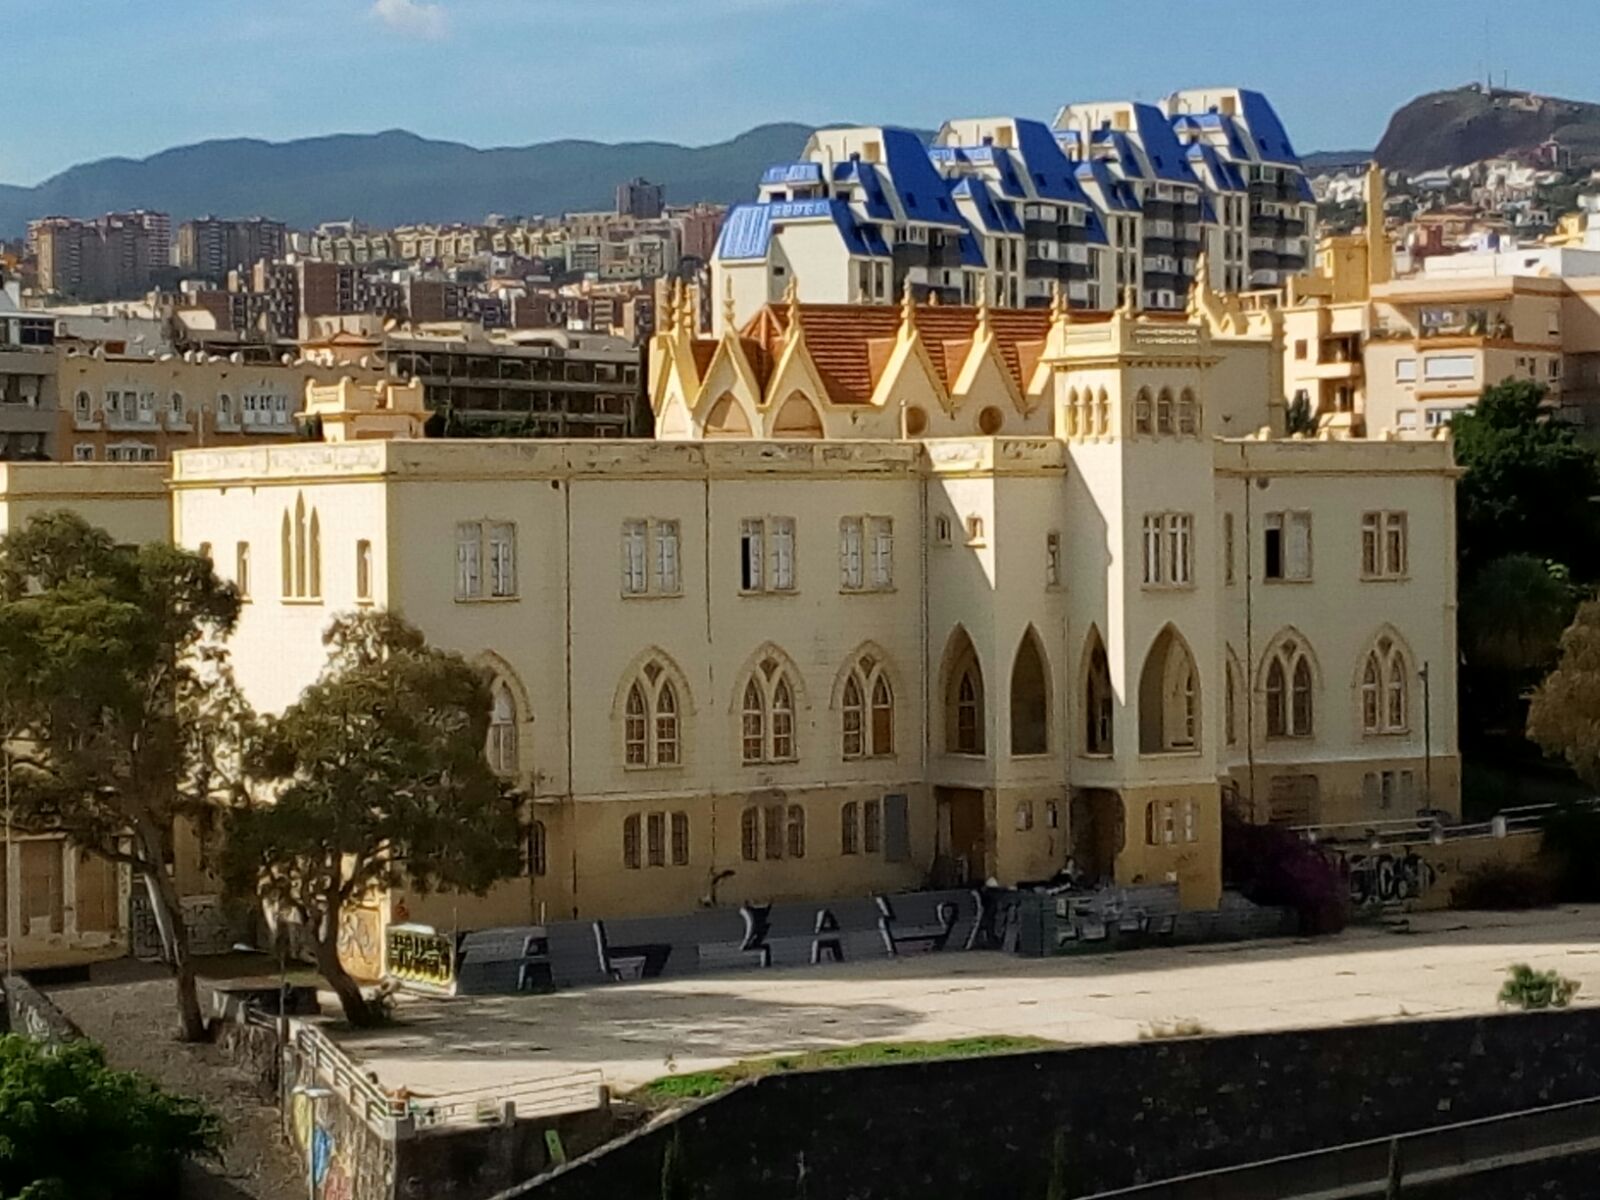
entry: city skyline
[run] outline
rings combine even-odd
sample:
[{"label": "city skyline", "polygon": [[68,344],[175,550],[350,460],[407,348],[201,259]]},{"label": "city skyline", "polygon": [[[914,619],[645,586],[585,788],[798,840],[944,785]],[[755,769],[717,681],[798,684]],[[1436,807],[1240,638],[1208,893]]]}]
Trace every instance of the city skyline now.
[{"label": "city skyline", "polygon": [[[1038,3],[998,0],[988,6],[985,26],[999,34],[1036,25],[1055,35],[1010,40],[1006,71],[987,70],[951,0],[706,0],[670,0],[649,6],[525,0],[280,0],[267,12],[193,0],[162,0],[136,8],[127,0],[81,0],[66,12],[44,0],[3,0],[10,22],[12,95],[50,95],[51,120],[11,127],[0,151],[0,183],[31,186],[76,164],[109,157],[142,158],[174,146],[235,136],[280,140],[402,127],[429,138],[489,147],[569,138],[714,144],[764,122],[891,123],[930,128],[952,115],[1010,113],[1048,118],[1062,102],[1116,96],[1155,100],[1172,88],[1236,80],[1272,95],[1301,152],[1371,148],[1394,109],[1417,94],[1484,78],[1579,100],[1594,88],[1574,47],[1600,32],[1600,12],[1573,6],[1564,15],[1566,38],[1552,43],[1541,26],[1503,27],[1503,10],[1486,2],[1389,4],[1351,0],[1333,21],[1310,13],[1293,27],[1255,20],[1245,2],[1223,0],[1179,37],[1157,43],[1141,36],[1148,25],[1107,0],[1072,0],[1042,15]],[[154,62],[178,62],[177,86],[150,103],[127,103],[147,93]],[[98,67],[61,89],[61,66],[93,59]],[[615,88],[598,87],[597,62],[611,66]],[[1151,22],[1177,6],[1151,3]],[[787,63],[804,63],[806,74],[783,75]]]}]

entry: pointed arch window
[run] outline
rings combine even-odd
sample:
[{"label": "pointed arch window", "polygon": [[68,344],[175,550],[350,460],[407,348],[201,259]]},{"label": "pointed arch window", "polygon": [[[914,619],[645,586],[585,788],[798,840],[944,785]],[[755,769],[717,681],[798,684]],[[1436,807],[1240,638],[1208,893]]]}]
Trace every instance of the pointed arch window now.
[{"label": "pointed arch window", "polygon": [[1103,437],[1109,435],[1110,429],[1110,405],[1108,395],[1105,389],[1101,388],[1098,392],[1097,399],[1098,420],[1097,429],[1098,435]]},{"label": "pointed arch window", "polygon": [[491,687],[491,712],[487,750],[490,767],[495,773],[505,777],[514,777],[518,772],[518,717],[516,701],[510,687],[504,680],[498,680]]},{"label": "pointed arch window", "polygon": [[1136,397],[1134,409],[1135,427],[1135,434],[1149,434],[1153,432],[1152,399],[1148,389],[1140,389]]},{"label": "pointed arch window", "polygon": [[1264,683],[1266,706],[1267,737],[1310,737],[1314,730],[1314,677],[1308,653],[1299,639],[1286,638],[1272,653],[1268,661]]},{"label": "pointed arch window", "polygon": [[1066,437],[1073,438],[1079,436],[1079,407],[1080,403],[1079,392],[1073,388],[1069,393],[1066,409]]},{"label": "pointed arch window", "polygon": [[1197,401],[1191,389],[1185,387],[1180,394],[1177,410],[1177,432],[1184,435],[1196,435],[1199,430],[1199,414]]},{"label": "pointed arch window", "polygon": [[748,680],[742,694],[741,713],[741,756],[745,765],[794,761],[797,757],[796,744],[794,687],[782,662],[774,655],[766,655]]},{"label": "pointed arch window", "polygon": [[1013,756],[1040,755],[1049,753],[1048,671],[1036,634],[1029,628],[1018,648],[1012,669],[1010,697],[1010,747]]},{"label": "pointed arch window", "polygon": [[851,666],[841,693],[841,751],[845,760],[887,756],[893,753],[893,692],[882,663],[872,654],[862,654]]},{"label": "pointed arch window", "polygon": [[1096,633],[1087,663],[1085,689],[1085,752],[1091,755],[1109,755],[1114,752],[1113,733],[1113,696],[1108,657],[1103,643]]},{"label": "pointed arch window", "polygon": [[1190,752],[1198,746],[1200,738],[1200,682],[1194,658],[1183,639],[1169,626],[1158,636],[1147,657],[1140,679],[1140,753]]},{"label": "pointed arch window", "polygon": [[1161,434],[1172,434],[1174,430],[1174,405],[1172,395],[1168,389],[1164,388],[1159,393],[1156,405],[1156,433]]},{"label": "pointed arch window", "polygon": [[292,509],[285,508],[280,529],[280,542],[282,594],[285,599],[316,600],[321,599],[321,534],[319,514],[314,507],[308,509],[303,494],[298,494]]},{"label": "pointed arch window", "polygon": [[1363,731],[1368,734],[1384,734],[1405,733],[1408,728],[1408,679],[1406,656],[1392,637],[1382,636],[1364,660],[1361,687]]},{"label": "pointed arch window", "polygon": [[663,663],[657,659],[650,659],[629,686],[624,705],[624,762],[628,767],[639,768],[676,766],[681,760],[680,708],[678,692]]}]

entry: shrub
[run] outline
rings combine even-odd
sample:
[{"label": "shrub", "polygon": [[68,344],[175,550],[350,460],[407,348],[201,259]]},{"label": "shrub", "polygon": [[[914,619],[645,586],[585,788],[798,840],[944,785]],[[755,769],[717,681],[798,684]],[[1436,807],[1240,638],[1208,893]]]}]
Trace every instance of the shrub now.
[{"label": "shrub", "polygon": [[1321,849],[1282,826],[1256,825],[1233,812],[1225,812],[1223,827],[1223,877],[1253,903],[1292,909],[1297,915],[1301,932],[1310,935],[1330,934],[1343,930],[1349,919],[1349,889],[1338,867]]},{"label": "shrub", "polygon": [[1455,882],[1451,889],[1450,898],[1452,908],[1507,911],[1535,908],[1550,904],[1555,900],[1555,883],[1549,871],[1540,864],[1519,864],[1496,859],[1476,866]]},{"label": "shrub", "polygon": [[1581,986],[1579,982],[1562,976],[1554,970],[1539,972],[1525,964],[1517,964],[1510,968],[1498,998],[1500,1004],[1528,1011],[1553,1007],[1564,1008],[1569,1005],[1573,996]]}]

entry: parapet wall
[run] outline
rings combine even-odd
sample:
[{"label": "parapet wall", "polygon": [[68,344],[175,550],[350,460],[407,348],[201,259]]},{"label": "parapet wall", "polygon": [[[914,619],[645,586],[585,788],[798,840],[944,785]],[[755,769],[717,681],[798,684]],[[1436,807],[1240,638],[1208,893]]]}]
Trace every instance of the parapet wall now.
[{"label": "parapet wall", "polygon": [[775,1075],[743,1085],[678,1117],[614,1144],[512,1194],[556,1200],[660,1195],[666,1147],[676,1139],[686,1194],[706,1200],[851,1196],[852,1200],[1006,1200],[1047,1195],[1058,1134],[1071,1196],[1599,1095],[1600,1061],[1591,1051],[1600,1035],[1600,1009],[1138,1043],[964,1060]]}]

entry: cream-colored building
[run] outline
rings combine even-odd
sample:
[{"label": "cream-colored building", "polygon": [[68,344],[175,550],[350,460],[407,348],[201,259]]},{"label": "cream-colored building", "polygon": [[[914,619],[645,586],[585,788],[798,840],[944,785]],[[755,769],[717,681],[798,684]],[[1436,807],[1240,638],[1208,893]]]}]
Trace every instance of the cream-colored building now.
[{"label": "cream-colored building", "polygon": [[250,566],[250,599],[232,647],[241,684],[263,710],[289,705],[324,662],[320,633],[335,612],[387,605],[496,674],[491,759],[528,794],[527,874],[486,899],[396,897],[411,918],[464,927],[541,917],[681,911],[703,902],[851,895],[940,881],[1041,879],[1072,863],[1092,879],[1176,883],[1186,904],[1209,907],[1220,895],[1220,813],[1227,795],[1258,819],[1305,823],[1458,809],[1454,706],[1453,463],[1442,437],[1376,442],[1275,438],[1275,325],[1200,293],[1191,316],[1074,321],[1063,305],[1036,314],[968,308],[777,306],[717,340],[698,337],[680,305],[652,346],[652,390],[665,442],[365,442],[181,453],[172,479],[174,536]]},{"label": "cream-colored building", "polygon": [[[1283,439],[1281,315],[1198,289],[1187,313],[1077,318],[1059,297],[1049,310],[780,304],[716,338],[699,335],[693,297],[673,296],[651,349],[650,385],[661,441],[424,441],[366,436],[362,422],[384,415],[361,388],[330,389],[317,406],[341,410],[342,442],[185,450],[172,463],[169,530],[182,545],[204,548],[247,597],[231,650],[240,684],[264,712],[289,706],[324,666],[323,630],[337,612],[387,606],[494,673],[490,760],[525,793],[525,873],[485,897],[393,895],[375,914],[462,928],[557,917],[675,912],[750,899],[821,898],[940,883],[1046,879],[1070,864],[1090,880],[1174,883],[1187,906],[1214,906],[1221,891],[1221,812],[1228,801],[1256,819],[1304,824],[1457,811],[1452,460],[1448,436]],[[118,469],[82,468],[87,498]]]}]

